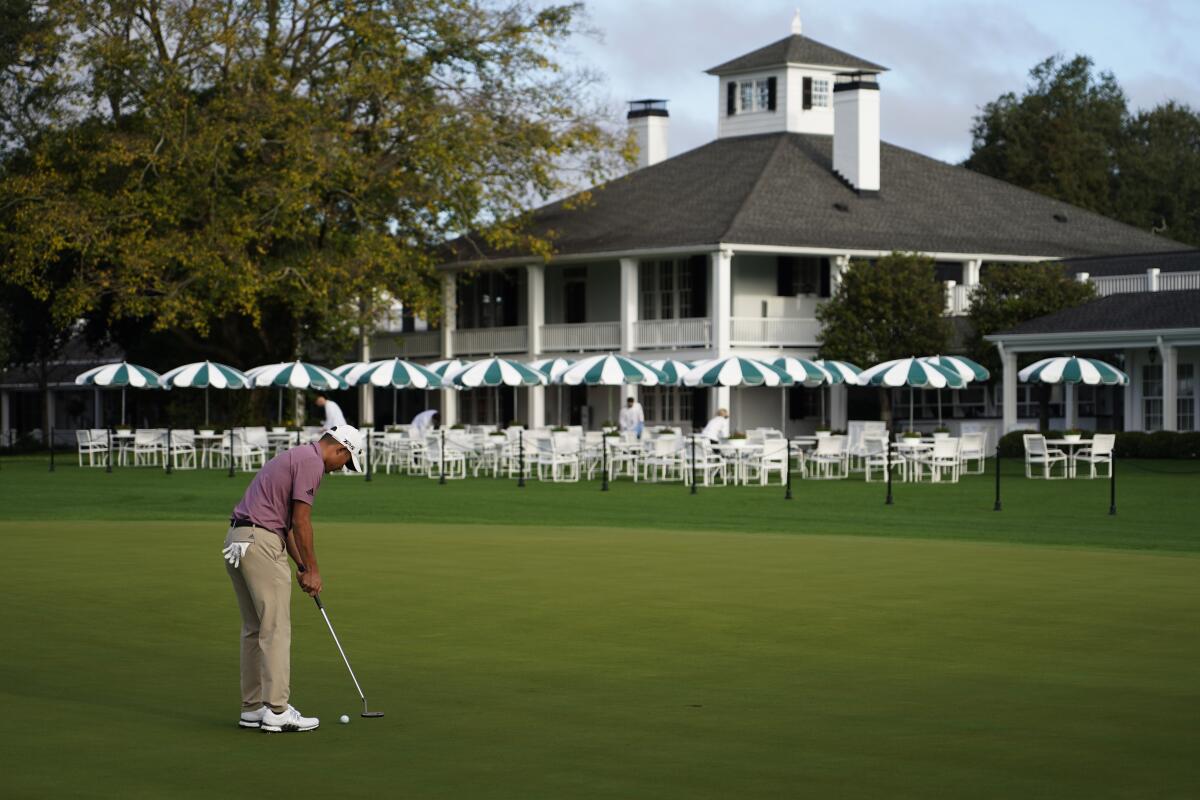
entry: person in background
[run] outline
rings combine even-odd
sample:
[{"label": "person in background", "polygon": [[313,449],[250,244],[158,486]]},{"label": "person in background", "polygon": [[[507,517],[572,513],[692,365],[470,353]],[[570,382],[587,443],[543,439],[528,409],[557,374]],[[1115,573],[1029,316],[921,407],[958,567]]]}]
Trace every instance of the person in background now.
[{"label": "person in background", "polygon": [[322,426],[324,430],[328,430],[336,426],[343,426],[347,424],[346,420],[343,413],[338,404],[323,393],[316,394],[316,406],[324,411],[324,420]]},{"label": "person in background", "polygon": [[640,438],[644,427],[644,410],[640,403],[633,397],[629,397],[626,402],[626,406],[619,412],[618,425],[620,432],[632,432]]},{"label": "person in background", "polygon": [[430,409],[421,412],[414,417],[411,423],[412,429],[412,438],[419,440],[424,440],[430,429],[434,427],[435,419],[439,413],[437,409]]},{"label": "person in background", "polygon": [[718,442],[729,437],[729,431],[728,410],[724,408],[719,408],[716,414],[706,425],[701,434],[704,437],[714,442]]}]

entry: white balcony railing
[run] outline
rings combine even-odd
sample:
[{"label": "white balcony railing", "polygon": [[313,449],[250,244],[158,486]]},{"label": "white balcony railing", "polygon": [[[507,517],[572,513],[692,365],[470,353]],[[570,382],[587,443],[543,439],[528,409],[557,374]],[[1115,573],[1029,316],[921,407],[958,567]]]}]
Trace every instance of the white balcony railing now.
[{"label": "white balcony railing", "polygon": [[798,346],[817,346],[820,323],[814,318],[736,318],[731,319],[730,345],[737,346],[771,347]]},{"label": "white balcony railing", "polygon": [[620,322],[598,322],[589,323],[542,325],[541,330],[541,346],[543,351],[581,352],[595,350],[615,350],[620,348]]},{"label": "white balcony railing", "polygon": [[662,349],[682,347],[708,347],[711,343],[711,322],[709,318],[686,318],[665,320],[639,320],[634,323],[635,346],[640,349]]},{"label": "white balcony railing", "polygon": [[959,284],[954,281],[945,281],[945,314],[951,316],[965,316],[970,312],[971,297],[978,285]]},{"label": "white balcony railing", "polygon": [[525,352],[528,348],[526,326],[501,327],[472,329],[462,329],[453,331],[453,350],[455,355],[484,355]]},{"label": "white balcony railing", "polygon": [[1120,293],[1143,292],[1151,290],[1150,282],[1146,273],[1139,274],[1107,276],[1097,276],[1089,278],[1096,291],[1097,295],[1102,297]]},{"label": "white balcony railing", "polygon": [[403,358],[434,357],[440,355],[440,331],[424,331],[395,334],[390,333],[378,334],[372,338],[371,347],[372,359],[379,359],[397,357]]},{"label": "white balcony railing", "polygon": [[1188,271],[1186,272],[1179,272],[1161,273],[1158,277],[1158,289],[1164,291],[1195,289],[1200,289],[1200,271]]}]

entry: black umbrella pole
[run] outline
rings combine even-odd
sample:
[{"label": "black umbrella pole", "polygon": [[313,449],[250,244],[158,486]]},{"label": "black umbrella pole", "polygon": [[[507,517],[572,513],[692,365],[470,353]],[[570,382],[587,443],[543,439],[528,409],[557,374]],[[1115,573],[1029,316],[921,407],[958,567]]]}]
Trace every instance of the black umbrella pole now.
[{"label": "black umbrella pole", "polygon": [[165,459],[166,457],[165,471],[167,475],[172,474],[172,437],[171,428],[168,428],[166,438],[166,448]]},{"label": "black umbrella pole", "polygon": [[106,473],[111,474],[113,470],[112,456],[113,450],[111,429],[106,428],[107,445],[106,456]]},{"label": "black umbrella pole", "polygon": [[998,512],[1002,510],[1001,495],[1001,471],[1000,446],[998,442],[995,457],[996,458],[995,473],[995,494],[994,511]]},{"label": "black umbrella pole", "polygon": [[602,485],[601,490],[606,492],[609,490],[608,481],[607,448],[607,433],[602,430]]},{"label": "black umbrella pole", "polygon": [[441,442],[440,452],[439,485],[443,485],[446,483],[445,470],[445,430],[443,427],[440,431]]},{"label": "black umbrella pole", "polygon": [[228,478],[234,478],[234,459],[233,436],[232,426],[229,430],[229,465]]},{"label": "black umbrella pole", "polygon": [[1116,502],[1116,490],[1115,467],[1116,459],[1114,451],[1110,457],[1110,502],[1109,515],[1114,517],[1117,513]]},{"label": "black umbrella pole", "polygon": [[885,457],[887,485],[887,493],[885,501],[885,505],[893,505],[892,478],[892,467],[890,455],[892,446],[891,442],[885,439]]},{"label": "black umbrella pole", "polygon": [[368,429],[367,434],[367,443],[366,454],[367,462],[365,472],[365,481],[368,482],[372,481],[372,442],[371,429]]},{"label": "black umbrella pole", "polygon": [[522,429],[518,434],[518,480],[517,484],[518,488],[524,488],[525,484],[524,468],[523,447],[524,433]]},{"label": "black umbrella pole", "polygon": [[791,458],[791,444],[790,440],[786,440],[787,444],[786,448],[785,465],[786,485],[785,500],[793,500],[791,480],[791,470],[790,466]]},{"label": "black umbrella pole", "polygon": [[697,484],[696,444],[696,436],[693,431],[691,443],[691,461],[692,471],[691,494],[695,495],[698,491]]}]

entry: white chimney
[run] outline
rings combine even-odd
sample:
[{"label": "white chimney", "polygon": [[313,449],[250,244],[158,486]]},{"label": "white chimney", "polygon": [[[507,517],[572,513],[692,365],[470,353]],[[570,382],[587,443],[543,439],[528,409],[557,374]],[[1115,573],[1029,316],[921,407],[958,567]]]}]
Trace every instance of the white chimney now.
[{"label": "white chimney", "polygon": [[630,102],[627,117],[629,128],[634,133],[638,151],[636,169],[650,166],[666,159],[668,150],[668,132],[669,116],[666,106],[667,100],[645,99]]},{"label": "white chimney", "polygon": [[876,75],[872,73],[847,73],[838,75],[833,90],[834,115],[833,170],[859,192],[877,192],[880,188],[880,94]]}]

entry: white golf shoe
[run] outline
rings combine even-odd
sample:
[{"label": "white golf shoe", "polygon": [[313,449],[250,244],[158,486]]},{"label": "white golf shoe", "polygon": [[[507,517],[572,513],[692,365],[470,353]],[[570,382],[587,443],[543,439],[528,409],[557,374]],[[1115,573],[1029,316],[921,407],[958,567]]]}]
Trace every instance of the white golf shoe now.
[{"label": "white golf shoe", "polygon": [[283,713],[278,714],[266,707],[261,723],[261,729],[270,732],[300,732],[314,730],[319,726],[319,719],[305,717],[293,706],[289,705]]},{"label": "white golf shoe", "polygon": [[265,705],[256,710],[250,711],[241,711],[239,722],[239,727],[256,729],[260,727],[265,714],[269,709]]}]

